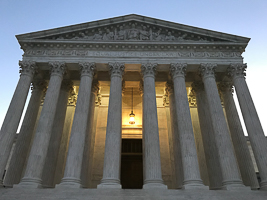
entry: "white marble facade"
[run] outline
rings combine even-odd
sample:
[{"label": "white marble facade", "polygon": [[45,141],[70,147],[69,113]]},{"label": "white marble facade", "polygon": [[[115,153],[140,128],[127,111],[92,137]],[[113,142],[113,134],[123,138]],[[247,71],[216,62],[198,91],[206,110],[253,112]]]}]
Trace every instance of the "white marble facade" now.
[{"label": "white marble facade", "polygon": [[[0,179],[0,186],[19,188],[79,188],[118,189],[122,187],[120,178],[121,160],[121,138],[142,139],[143,189],[164,189],[239,190],[256,189],[267,190],[267,146],[264,134],[245,79],[245,73],[247,66],[243,61],[242,55],[250,39],[137,15],[128,15],[120,17],[20,35],[16,36],[23,51],[23,59],[19,63],[21,75],[0,132]],[[254,167],[232,95],[234,90],[237,95],[261,180],[259,185]],[[12,149],[13,143],[30,86],[32,90],[30,99],[20,132]],[[136,125],[128,125],[128,116],[130,112],[131,88],[133,88],[134,109],[136,114]]]}]

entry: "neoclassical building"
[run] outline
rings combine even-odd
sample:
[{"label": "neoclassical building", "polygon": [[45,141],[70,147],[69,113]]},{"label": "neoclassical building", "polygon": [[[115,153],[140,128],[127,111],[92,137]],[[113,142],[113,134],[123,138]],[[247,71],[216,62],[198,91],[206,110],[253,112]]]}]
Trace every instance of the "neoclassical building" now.
[{"label": "neoclassical building", "polygon": [[[243,61],[242,54],[251,39],[137,15],[124,16],[42,31],[24,34],[16,36],[23,52],[23,59],[19,63],[21,75],[0,132],[0,170],[1,186],[17,188],[66,188],[131,189],[137,188],[141,189],[226,190],[267,190],[267,143],[245,79],[245,73],[247,66]],[[233,91],[236,92],[261,180],[259,184],[233,97]],[[31,95],[19,134],[16,133],[29,90],[31,88]],[[15,136],[17,140],[13,146]]]}]

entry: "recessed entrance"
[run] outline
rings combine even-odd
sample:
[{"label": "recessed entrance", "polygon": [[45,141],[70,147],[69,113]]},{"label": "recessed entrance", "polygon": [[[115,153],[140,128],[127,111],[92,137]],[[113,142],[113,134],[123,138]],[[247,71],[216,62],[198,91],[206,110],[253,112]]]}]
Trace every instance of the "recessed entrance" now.
[{"label": "recessed entrance", "polygon": [[122,188],[125,189],[142,189],[143,183],[143,171],[142,150],[142,139],[122,139],[122,145],[121,166],[121,180]]}]

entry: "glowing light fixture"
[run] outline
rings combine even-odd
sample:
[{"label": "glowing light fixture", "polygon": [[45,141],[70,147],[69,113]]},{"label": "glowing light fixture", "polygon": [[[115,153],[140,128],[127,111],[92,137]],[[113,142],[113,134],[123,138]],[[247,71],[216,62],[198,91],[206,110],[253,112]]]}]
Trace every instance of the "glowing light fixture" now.
[{"label": "glowing light fixture", "polygon": [[129,124],[135,124],[135,123],[134,119],[135,115],[133,112],[133,87],[132,89],[132,109],[130,115],[129,113],[130,119]]}]

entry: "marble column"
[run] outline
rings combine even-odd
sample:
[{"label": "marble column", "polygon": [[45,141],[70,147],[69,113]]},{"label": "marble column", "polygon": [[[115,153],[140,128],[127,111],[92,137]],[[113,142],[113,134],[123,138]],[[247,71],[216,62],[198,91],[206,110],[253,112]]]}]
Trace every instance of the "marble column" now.
[{"label": "marble column", "polygon": [[30,148],[31,141],[34,135],[34,129],[36,122],[39,109],[44,93],[47,87],[47,83],[43,80],[37,79],[32,82],[32,94],[24,118],[16,143],[12,157],[10,161],[9,168],[8,168],[4,182],[5,187],[11,187],[15,184],[18,184],[20,182],[24,166],[27,158],[28,152]]},{"label": "marble column", "polygon": [[19,64],[21,69],[20,70],[21,75],[15,91],[11,101],[4,120],[2,126],[0,133],[0,187],[3,187],[2,179],[5,169],[10,153],[16,133],[20,120],[24,107],[32,80],[37,68],[35,62],[31,61],[20,61]]},{"label": "marble column", "polygon": [[203,184],[202,180],[201,180],[198,161],[196,148],[195,143],[189,106],[188,101],[186,88],[185,81],[185,76],[187,64],[181,63],[174,63],[176,64],[171,64],[170,71],[173,80],[174,88],[174,96],[176,108],[176,112],[178,131],[181,146],[181,150],[183,170],[184,177],[183,182],[183,189],[206,188]]},{"label": "marble column", "polygon": [[108,112],[108,116],[106,132],[105,150],[104,161],[103,177],[100,184],[96,188],[121,188],[120,179],[121,154],[121,137],[122,115],[122,76],[124,72],[124,63],[109,63],[111,80],[110,85],[110,91]]},{"label": "marble column", "polygon": [[73,85],[72,81],[68,80],[63,80],[61,86],[61,88],[57,105],[55,117],[52,129],[52,134],[50,139],[49,146],[46,158],[43,172],[42,177],[42,186],[46,188],[50,188],[55,186],[54,180],[55,175],[57,160],[58,156],[60,147],[62,134],[64,126],[65,119],[68,101],[69,96],[73,89]]},{"label": "marble column", "polygon": [[66,161],[69,142],[71,131],[73,120],[76,104],[77,100],[77,96],[76,87],[74,86],[72,91],[69,97],[68,102],[65,119],[63,131],[61,138],[61,142],[59,152],[57,159],[57,165],[55,173],[55,180],[54,178],[55,184],[60,184],[61,180],[62,179],[64,175],[65,165]]},{"label": "marble column", "polygon": [[98,93],[95,100],[95,106],[93,126],[92,129],[93,127],[91,138],[89,161],[88,173],[90,177],[90,178],[89,182],[88,187],[92,188],[95,187],[94,181],[95,181],[93,176],[94,157],[95,153],[98,153],[95,150],[96,145],[97,147],[96,138],[96,134],[98,122],[99,107],[101,104],[101,95],[102,94]]},{"label": "marble column", "polygon": [[226,121],[221,104],[221,102],[218,91],[215,79],[215,72],[216,64],[211,64],[203,64],[199,67],[199,71],[203,81],[211,118],[211,123],[213,127],[214,135],[216,144],[218,151],[220,165],[222,173],[222,189],[230,190],[239,189],[245,188],[243,184],[240,176],[238,167],[233,148],[231,139],[228,130]]},{"label": "marble column", "polygon": [[61,83],[66,69],[65,63],[61,62],[50,62],[49,64],[51,68],[51,72],[50,79],[44,103],[39,120],[34,139],[32,145],[27,164],[26,170],[23,178],[18,186],[25,187],[33,188],[42,187],[42,182],[41,178],[49,145],[50,137],[51,137],[53,124],[56,112],[56,108],[60,92]]},{"label": "marble column", "polygon": [[64,186],[80,188],[81,186],[81,178],[80,180],[81,175],[83,154],[87,129],[89,107],[93,77],[96,69],[95,63],[84,62],[79,64],[81,69],[81,77],[80,84],[75,112],[73,122],[70,139],[68,152],[66,164],[65,169],[64,176],[61,181],[60,186]]},{"label": "marble column", "polygon": [[98,81],[94,81],[93,84],[91,92],[89,113],[87,127],[84,150],[83,153],[83,161],[82,166],[81,179],[82,187],[87,188],[89,188],[90,180],[91,180],[89,166],[93,160],[90,156],[93,154],[91,154],[92,148],[91,149],[93,133],[94,123],[95,103],[96,96],[99,90],[99,85]]},{"label": "marble column", "polygon": [[267,153],[266,155],[267,149],[267,145],[266,138],[263,131],[256,109],[251,96],[247,85],[245,79],[245,72],[247,65],[245,64],[231,64],[228,69],[228,73],[232,78],[235,88],[242,113],[245,123],[248,134],[256,161],[259,171],[261,179],[260,188],[267,191]]},{"label": "marble column", "polygon": [[176,188],[178,189],[182,188],[183,184],[183,170],[181,161],[182,159],[181,151],[181,147],[178,133],[178,127],[176,113],[176,108],[174,95],[173,84],[172,82],[167,82],[166,85],[166,90],[169,97],[170,118],[171,122],[171,127],[173,142],[173,149],[175,170],[176,182]]},{"label": "marble column", "polygon": [[232,83],[228,82],[221,82],[219,85],[219,89],[222,95],[226,114],[227,119],[234,148],[240,171],[243,182],[246,186],[250,186],[252,189],[256,190],[260,187],[259,186],[257,178],[251,157],[243,130],[235,104],[232,93],[233,91],[232,87]]},{"label": "marble column", "polygon": [[199,116],[199,120],[201,131],[205,154],[207,167],[208,169],[209,181],[210,183],[209,188],[212,190],[221,189],[222,185],[222,176],[221,171],[218,154],[218,150],[216,146],[216,142],[215,141],[213,128],[211,123],[211,118],[210,114],[207,100],[206,95],[204,89],[204,85],[202,81],[195,81],[192,85],[192,90],[194,94],[195,92],[196,97],[198,114]]},{"label": "marble column", "polygon": [[143,189],[158,188],[162,188],[166,190],[167,186],[163,184],[161,166],[160,152],[159,139],[158,122],[157,113],[156,96],[155,87],[155,80],[156,70],[157,64],[146,63],[148,64],[142,64],[141,68],[141,72],[143,77],[143,133],[143,144],[144,148],[143,152],[144,174],[144,182]]}]

